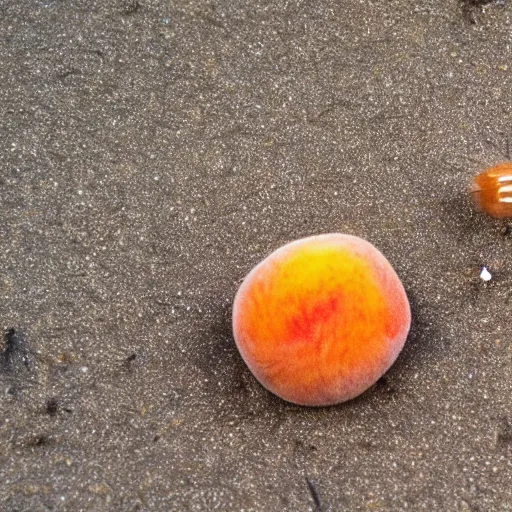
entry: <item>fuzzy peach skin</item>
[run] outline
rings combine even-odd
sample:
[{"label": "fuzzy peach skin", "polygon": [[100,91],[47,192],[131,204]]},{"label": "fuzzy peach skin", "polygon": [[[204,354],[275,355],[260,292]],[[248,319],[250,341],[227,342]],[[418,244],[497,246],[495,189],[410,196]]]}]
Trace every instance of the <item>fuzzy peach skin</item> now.
[{"label": "fuzzy peach skin", "polygon": [[390,368],[403,347],[410,327],[411,315],[409,303],[401,281],[383,254],[368,242],[355,236],[334,233],[308,237],[285,245],[268,256],[249,273],[238,290],[233,304],[233,331],[236,344],[244,360],[254,375],[263,386],[285,400],[301,405],[320,406],[337,404],[354,398],[369,388]]}]

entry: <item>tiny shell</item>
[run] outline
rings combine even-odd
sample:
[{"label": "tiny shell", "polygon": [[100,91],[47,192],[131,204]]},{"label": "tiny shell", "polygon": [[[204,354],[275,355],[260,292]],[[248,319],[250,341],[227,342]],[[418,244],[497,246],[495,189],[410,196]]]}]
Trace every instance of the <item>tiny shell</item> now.
[{"label": "tiny shell", "polygon": [[503,218],[512,217],[512,162],[505,162],[488,169],[475,177],[471,189],[471,194],[477,207],[481,210],[490,215],[497,218]]},{"label": "tiny shell", "polygon": [[480,273],[480,278],[485,282],[487,282],[491,280],[492,279],[492,275],[485,266],[483,266]]}]

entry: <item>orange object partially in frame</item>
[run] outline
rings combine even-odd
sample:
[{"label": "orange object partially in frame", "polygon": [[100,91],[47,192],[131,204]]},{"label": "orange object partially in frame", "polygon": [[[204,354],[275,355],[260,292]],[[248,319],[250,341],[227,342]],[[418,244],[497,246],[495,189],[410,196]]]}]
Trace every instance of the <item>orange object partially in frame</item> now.
[{"label": "orange object partially in frame", "polygon": [[471,189],[471,194],[476,205],[479,209],[496,218],[503,218],[512,217],[512,162],[504,162],[488,169],[475,177]]}]

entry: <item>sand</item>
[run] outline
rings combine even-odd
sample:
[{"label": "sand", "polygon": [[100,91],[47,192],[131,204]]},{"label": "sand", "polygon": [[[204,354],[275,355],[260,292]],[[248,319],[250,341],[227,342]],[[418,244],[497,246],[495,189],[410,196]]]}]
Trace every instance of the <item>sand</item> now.
[{"label": "sand", "polygon": [[[333,1],[195,0],[0,0],[0,324],[7,334],[0,344],[0,510],[8,512],[71,511],[414,511],[483,512],[512,510],[512,238],[510,224],[476,213],[466,191],[474,174],[506,158],[512,131],[512,2],[477,5],[450,0]],[[385,377],[359,398],[334,408],[308,408],[289,405],[258,385],[238,354],[231,332],[231,302],[246,272],[277,247],[298,237],[338,231],[366,238],[386,255],[403,281],[412,305],[413,325],[403,353]],[[493,277],[487,283],[479,277],[484,265]]]}]

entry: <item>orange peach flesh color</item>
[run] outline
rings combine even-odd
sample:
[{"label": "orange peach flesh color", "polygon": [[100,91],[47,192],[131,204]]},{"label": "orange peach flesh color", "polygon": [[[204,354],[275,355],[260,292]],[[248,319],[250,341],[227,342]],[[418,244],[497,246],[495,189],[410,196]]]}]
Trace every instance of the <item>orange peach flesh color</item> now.
[{"label": "orange peach flesh color", "polygon": [[512,162],[504,162],[489,169],[475,177],[471,191],[477,207],[493,217],[500,218],[512,217]]},{"label": "orange peach flesh color", "polygon": [[266,388],[285,399],[302,405],[329,405],[353,398],[372,385],[393,364],[405,341],[410,323],[409,303],[399,280],[391,266],[380,252],[364,240],[346,235],[332,234],[303,239],[283,247],[267,258],[248,275],[237,294],[234,307],[234,332],[237,345],[244,359],[256,377]]}]

